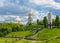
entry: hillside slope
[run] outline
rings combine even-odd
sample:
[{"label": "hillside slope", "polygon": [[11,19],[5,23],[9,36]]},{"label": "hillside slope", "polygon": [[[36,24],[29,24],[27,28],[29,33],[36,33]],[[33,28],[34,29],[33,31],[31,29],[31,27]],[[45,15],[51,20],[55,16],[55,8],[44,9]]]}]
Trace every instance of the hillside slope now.
[{"label": "hillside slope", "polygon": [[59,36],[60,36],[60,29],[44,29],[40,31],[35,35],[31,37],[34,38],[35,38],[39,40],[47,40],[54,37]]},{"label": "hillside slope", "polygon": [[29,35],[32,34],[32,31],[24,31],[20,32],[12,32],[7,35],[8,36],[13,36],[20,37],[24,37]]}]

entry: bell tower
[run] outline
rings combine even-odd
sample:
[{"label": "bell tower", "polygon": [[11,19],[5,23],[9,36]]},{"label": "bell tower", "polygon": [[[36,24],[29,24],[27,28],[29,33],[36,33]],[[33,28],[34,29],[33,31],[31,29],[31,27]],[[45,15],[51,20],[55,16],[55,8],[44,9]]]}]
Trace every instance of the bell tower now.
[{"label": "bell tower", "polygon": [[31,25],[32,21],[32,11],[30,9],[28,17],[28,24]]}]

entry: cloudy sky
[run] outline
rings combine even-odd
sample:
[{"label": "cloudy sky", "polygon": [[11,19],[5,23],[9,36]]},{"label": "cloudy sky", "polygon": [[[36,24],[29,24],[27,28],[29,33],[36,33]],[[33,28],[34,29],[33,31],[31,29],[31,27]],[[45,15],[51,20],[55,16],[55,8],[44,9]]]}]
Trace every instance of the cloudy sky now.
[{"label": "cloudy sky", "polygon": [[43,19],[44,16],[47,16],[48,12],[50,11],[52,15],[52,19],[53,17],[54,19],[55,15],[60,15],[60,0],[0,0],[0,22],[4,22],[7,21],[5,22],[10,21],[14,21],[15,22],[20,21],[24,23],[26,23],[28,19],[28,12],[31,10],[33,14],[32,15],[33,21],[36,21],[36,19],[41,19],[39,20]]}]

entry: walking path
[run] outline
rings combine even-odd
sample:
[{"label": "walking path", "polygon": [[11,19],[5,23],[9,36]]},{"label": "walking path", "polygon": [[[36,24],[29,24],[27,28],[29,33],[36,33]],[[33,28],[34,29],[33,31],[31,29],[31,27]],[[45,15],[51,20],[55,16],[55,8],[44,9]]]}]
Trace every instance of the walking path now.
[{"label": "walking path", "polygon": [[32,41],[32,43],[35,43],[37,41]]}]

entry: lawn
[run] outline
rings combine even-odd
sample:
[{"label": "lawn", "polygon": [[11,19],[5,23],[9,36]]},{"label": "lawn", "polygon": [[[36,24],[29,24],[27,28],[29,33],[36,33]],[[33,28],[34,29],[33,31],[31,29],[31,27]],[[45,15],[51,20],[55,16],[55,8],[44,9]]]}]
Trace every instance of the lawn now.
[{"label": "lawn", "polygon": [[60,36],[60,29],[44,29],[40,31],[35,35],[31,37],[34,38],[35,38],[39,40],[47,40],[56,36]]},{"label": "lawn", "polygon": [[17,38],[0,38],[0,43],[9,43],[15,40]]},{"label": "lawn", "polygon": [[13,36],[20,37],[24,37],[29,35],[32,34],[32,31],[24,31],[20,32],[12,32],[7,35],[8,36]]},{"label": "lawn", "polygon": [[60,43],[60,38],[56,39],[48,40],[48,42],[46,43]]},{"label": "lawn", "polygon": [[31,41],[29,40],[20,40],[15,43],[31,43]]},{"label": "lawn", "polygon": [[[38,32],[38,33],[33,36],[30,37],[33,38],[38,39],[38,41],[36,41],[33,43],[56,43],[60,43],[60,37],[59,39],[60,35],[60,29],[44,29]],[[21,32],[13,32],[8,34],[7,36],[15,36],[24,37],[29,35],[33,33],[33,31],[23,31]],[[0,38],[0,42],[4,43],[8,43],[13,41],[17,39],[15,38]],[[34,42],[32,41],[33,40],[26,40],[22,39],[15,42],[16,43],[32,43]],[[57,37],[59,38],[54,38]]]}]

